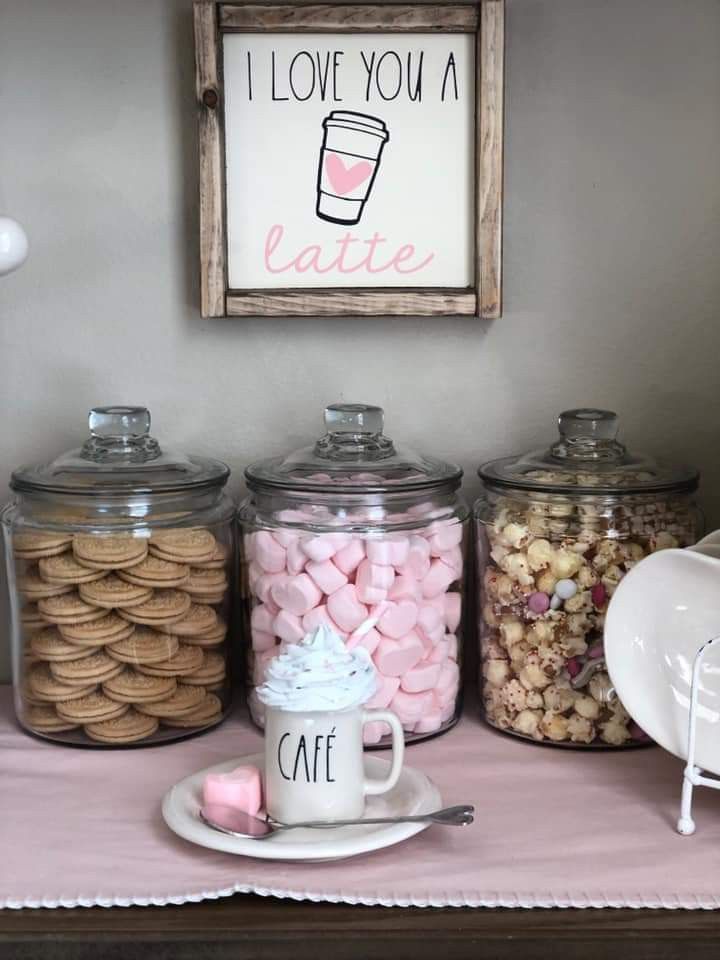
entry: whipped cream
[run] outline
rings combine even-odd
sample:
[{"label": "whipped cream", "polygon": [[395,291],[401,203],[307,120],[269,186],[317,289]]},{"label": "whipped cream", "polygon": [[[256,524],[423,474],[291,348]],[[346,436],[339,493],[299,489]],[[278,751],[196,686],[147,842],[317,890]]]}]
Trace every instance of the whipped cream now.
[{"label": "whipped cream", "polygon": [[308,634],[297,644],[288,646],[286,652],[272,660],[267,668],[265,683],[256,690],[257,696],[265,705],[281,710],[299,712],[349,709],[361,705],[373,696],[377,688],[375,668],[369,653],[362,645],[348,651],[340,637],[325,625],[321,625],[312,633]]}]

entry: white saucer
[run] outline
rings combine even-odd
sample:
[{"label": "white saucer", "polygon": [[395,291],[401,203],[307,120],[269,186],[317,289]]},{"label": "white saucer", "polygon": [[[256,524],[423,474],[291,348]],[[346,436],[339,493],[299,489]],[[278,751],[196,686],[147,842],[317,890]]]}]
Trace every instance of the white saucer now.
[{"label": "white saucer", "polygon": [[[183,838],[204,847],[233,854],[271,860],[319,861],[341,859],[379,850],[407,839],[425,829],[429,825],[420,823],[339,827],[321,830],[301,829],[278,833],[264,840],[249,840],[227,836],[206,826],[198,818],[204,779],[210,773],[228,772],[240,765],[254,765],[262,771],[264,767],[264,754],[257,754],[221,763],[191,775],[172,787],[164,797],[162,805],[163,816],[170,829]],[[393,789],[384,795],[367,797],[366,813],[368,817],[400,816],[430,812],[443,806],[439,790],[422,772],[404,765],[399,781]],[[365,755],[366,775],[376,778],[387,777],[390,761],[373,755]]]},{"label": "white saucer", "polygon": [[[720,559],[717,555],[718,543],[702,543],[691,549],[668,549],[649,556],[626,574],[613,595],[607,614],[604,635],[606,662],[612,682],[621,701],[633,718],[652,739],[681,759],[686,759],[692,670],[696,653],[704,643],[720,633]],[[711,648],[701,666],[696,731],[696,764],[707,771],[720,776],[720,651]]]}]

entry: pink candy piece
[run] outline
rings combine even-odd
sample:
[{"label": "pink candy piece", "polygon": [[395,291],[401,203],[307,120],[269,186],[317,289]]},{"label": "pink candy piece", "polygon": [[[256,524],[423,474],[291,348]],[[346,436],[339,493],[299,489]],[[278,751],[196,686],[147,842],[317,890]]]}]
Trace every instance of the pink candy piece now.
[{"label": "pink candy piece", "polygon": [[443,638],[433,647],[428,651],[427,646],[423,662],[439,664],[443,663],[448,657],[448,652],[449,646],[447,640]]},{"label": "pink candy piece", "polygon": [[286,610],[281,610],[274,620],[273,626],[274,634],[287,643],[296,643],[304,637],[305,631],[300,617]]},{"label": "pink candy piece", "polygon": [[450,550],[443,552],[439,558],[453,570],[454,570],[458,578],[462,575],[464,560],[462,552],[459,547],[455,547]]},{"label": "pink candy piece", "polygon": [[422,591],[417,581],[414,577],[407,575],[397,575],[387,595],[388,599],[396,601],[408,599],[418,602],[422,596]]},{"label": "pink candy piece", "polygon": [[346,632],[341,630],[329,615],[326,605],[319,605],[303,616],[302,622],[305,633],[311,633],[321,625],[325,625],[331,629],[343,639],[347,636]]},{"label": "pink candy piece", "polygon": [[286,549],[292,544],[297,542],[299,538],[299,534],[293,530],[281,529],[272,530],[272,537],[282,546]]},{"label": "pink candy piece", "polygon": [[369,559],[364,559],[357,568],[355,583],[358,597],[362,602],[370,604],[380,603],[386,599],[387,592],[393,583],[395,576],[394,569],[390,566],[372,563]]},{"label": "pink candy piece", "polygon": [[601,658],[604,654],[603,642],[599,642],[594,644],[587,650],[587,654],[588,658],[593,659]]},{"label": "pink candy piece", "polygon": [[329,615],[341,629],[349,633],[358,628],[368,616],[367,607],[359,601],[355,585],[347,584],[327,598],[327,607]]},{"label": "pink candy piece", "polygon": [[462,543],[463,531],[462,525],[458,522],[445,524],[433,524],[434,533],[429,538],[430,549],[433,556],[438,557],[455,547],[457,547]]},{"label": "pink candy piece", "polygon": [[275,636],[273,632],[266,632],[254,629],[251,632],[252,647],[255,652],[262,652],[273,649],[276,644]]},{"label": "pink candy piece", "polygon": [[406,672],[401,679],[401,689],[409,693],[418,693],[426,691],[430,691],[435,687],[439,680],[442,666],[440,663],[431,663],[427,661],[423,661]]},{"label": "pink candy piece", "polygon": [[264,604],[268,606],[275,603],[271,596],[271,590],[274,584],[285,579],[286,575],[282,573],[269,574],[265,573],[259,578],[255,586],[255,591],[256,595]]},{"label": "pink candy piece", "polygon": [[255,559],[266,573],[279,573],[285,569],[286,561],[286,551],[268,531],[260,531],[255,534],[254,546]]},{"label": "pink candy piece", "polygon": [[262,805],[262,784],[260,772],[255,766],[241,766],[227,773],[212,773],[207,775],[203,784],[203,803],[207,805],[216,804],[232,807],[254,816],[258,813]]},{"label": "pink candy piece", "polygon": [[445,639],[448,645],[448,658],[457,662],[459,651],[459,647],[457,635],[453,633],[450,633],[446,635]]},{"label": "pink candy piece", "polygon": [[413,631],[398,639],[383,637],[373,655],[373,660],[379,672],[386,676],[401,677],[421,660],[424,652],[423,643],[417,632]]},{"label": "pink candy piece", "polygon": [[418,607],[415,602],[407,600],[396,602],[389,602],[385,610],[379,618],[377,627],[379,631],[387,637],[396,638],[402,637],[409,633],[416,625],[418,616]]},{"label": "pink candy piece", "polygon": [[533,592],[528,598],[527,603],[528,608],[533,612],[537,614],[543,614],[550,608],[550,598],[545,592]]},{"label": "pink candy piece", "polygon": [[410,576],[417,580],[421,580],[426,576],[429,571],[431,562],[430,555],[430,546],[428,542],[424,537],[416,535],[411,535],[409,539],[408,555],[406,561],[397,569],[401,574]]},{"label": "pink candy piece", "polygon": [[351,538],[349,535],[340,533],[326,533],[300,541],[303,550],[310,559],[317,562],[322,562],[331,558],[336,553],[350,543]]},{"label": "pink candy piece", "polygon": [[605,604],[607,600],[607,591],[603,583],[598,583],[591,588],[591,598],[595,607],[602,608]]},{"label": "pink candy piece", "polygon": [[420,693],[409,693],[400,689],[391,702],[390,709],[395,712],[403,724],[409,723],[414,724],[424,716],[428,711],[432,710],[434,701],[432,692],[428,691]]},{"label": "pink candy piece", "polygon": [[460,673],[459,668],[456,662],[451,660],[446,660],[441,666],[440,674],[435,689],[436,694],[441,706],[445,706],[450,702],[454,703],[459,689]]},{"label": "pink candy piece", "polygon": [[378,685],[376,692],[371,699],[366,702],[365,707],[369,709],[386,709],[398,691],[400,686],[400,681],[399,677],[387,676],[377,672],[376,677]]},{"label": "pink candy piece", "polygon": [[369,539],[366,543],[366,553],[369,560],[373,563],[382,565],[401,566],[407,561],[409,549],[409,542],[408,538],[392,539],[386,538],[377,540]]},{"label": "pink candy piece", "polygon": [[453,633],[456,631],[460,623],[462,610],[462,598],[460,593],[449,592],[445,594],[443,598],[445,617],[445,621],[449,631]]},{"label": "pink candy piece", "polygon": [[390,729],[389,725],[381,721],[374,721],[364,725],[363,730],[363,740],[365,744],[377,744],[382,738],[390,733]]},{"label": "pink candy piece", "polygon": [[439,710],[433,710],[425,714],[415,725],[414,733],[431,733],[439,730],[443,723],[442,712]]},{"label": "pink candy piece", "polygon": [[449,566],[439,559],[432,561],[429,571],[422,581],[422,589],[424,598],[434,598],[445,592],[454,581],[458,578],[456,572]]},{"label": "pink candy piece", "polygon": [[272,598],[280,608],[300,617],[319,604],[322,598],[322,592],[314,582],[306,573],[295,576],[287,576],[273,583],[270,591]]},{"label": "pink candy piece", "polygon": [[351,649],[358,646],[362,646],[366,648],[371,655],[374,652],[381,640],[381,635],[373,628],[362,634],[354,633],[349,636],[346,641],[346,648]]},{"label": "pink candy piece", "polygon": [[442,615],[435,606],[426,604],[419,608],[417,623],[418,633],[427,641],[426,648],[435,646],[441,640],[445,633],[443,619]]},{"label": "pink candy piece", "polygon": [[581,670],[581,667],[576,657],[572,657],[566,661],[566,668],[571,678],[573,678],[579,674]]},{"label": "pink candy piece", "polygon": [[349,577],[354,572],[365,557],[365,548],[364,543],[361,539],[353,538],[349,544],[338,551],[334,556],[333,561],[336,567]]},{"label": "pink candy piece", "polygon": [[262,568],[256,561],[252,560],[248,565],[248,583],[251,591],[254,591],[259,579],[265,574]]},{"label": "pink candy piece", "polygon": [[347,583],[348,579],[346,575],[336,567],[332,560],[328,560],[323,562],[309,561],[306,565],[306,571],[323,593],[330,594],[339,589]]},{"label": "pink candy piece", "polygon": [[273,623],[276,613],[273,613],[264,603],[254,607],[251,613],[250,621],[252,630],[254,630],[272,633],[273,627]]},{"label": "pink candy piece", "polygon": [[295,540],[287,547],[287,572],[292,575],[300,574],[304,569],[308,559],[302,548],[299,540]]}]

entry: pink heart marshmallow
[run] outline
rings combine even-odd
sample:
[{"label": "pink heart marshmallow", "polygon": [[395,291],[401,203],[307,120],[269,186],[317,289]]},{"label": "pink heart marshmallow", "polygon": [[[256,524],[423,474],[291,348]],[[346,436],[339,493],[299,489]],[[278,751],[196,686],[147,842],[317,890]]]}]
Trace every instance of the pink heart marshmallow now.
[{"label": "pink heart marshmallow", "polygon": [[418,614],[418,607],[415,602],[408,600],[388,603],[387,607],[380,617],[377,626],[379,631],[387,637],[398,638],[408,634],[416,625]]},{"label": "pink heart marshmallow", "polygon": [[382,638],[373,655],[373,660],[378,671],[386,677],[401,677],[421,660],[424,652],[423,642],[414,630],[400,639]]},{"label": "pink heart marshmallow", "polygon": [[424,598],[433,598],[438,596],[447,590],[450,585],[457,579],[457,575],[455,571],[441,560],[436,558],[432,563],[429,571],[422,581],[422,589]]},{"label": "pink heart marshmallow", "polygon": [[255,550],[255,559],[265,572],[270,573],[279,573],[285,569],[286,561],[286,551],[268,531],[260,531],[255,534],[254,548]]},{"label": "pink heart marshmallow", "polygon": [[296,576],[286,576],[273,584],[270,591],[272,598],[280,608],[301,617],[319,604],[322,598],[322,591],[307,574],[303,573]]},{"label": "pink heart marshmallow", "polygon": [[323,562],[309,561],[306,565],[306,572],[314,581],[324,594],[331,594],[345,585],[348,581],[348,577],[341,571],[337,567],[331,559]]},{"label": "pink heart marshmallow", "polygon": [[304,637],[305,633],[300,617],[285,610],[281,610],[276,617],[273,624],[274,634],[286,643],[297,643]]},{"label": "pink heart marshmallow", "polygon": [[354,572],[365,557],[365,547],[363,541],[355,537],[348,545],[337,551],[333,558],[333,561],[337,568],[343,572],[348,578]]},{"label": "pink heart marshmallow", "polygon": [[257,815],[262,806],[262,788],[260,771],[254,766],[241,766],[227,773],[212,773],[207,775],[203,784],[203,803],[207,805],[216,804],[232,807],[245,812],[253,816]]},{"label": "pink heart marshmallow", "polygon": [[380,603],[386,599],[387,593],[395,578],[395,573],[393,567],[373,563],[368,559],[364,559],[357,568],[355,583],[358,597],[363,603],[374,604]]},{"label": "pink heart marshmallow", "polygon": [[441,672],[441,664],[431,663],[427,661],[423,661],[406,672],[401,679],[401,689],[409,693],[418,693],[426,691],[431,691],[437,683]]},{"label": "pink heart marshmallow", "polygon": [[367,607],[359,601],[355,586],[351,584],[347,584],[327,598],[327,608],[331,618],[336,622],[341,629],[349,633],[358,628],[368,616]]}]

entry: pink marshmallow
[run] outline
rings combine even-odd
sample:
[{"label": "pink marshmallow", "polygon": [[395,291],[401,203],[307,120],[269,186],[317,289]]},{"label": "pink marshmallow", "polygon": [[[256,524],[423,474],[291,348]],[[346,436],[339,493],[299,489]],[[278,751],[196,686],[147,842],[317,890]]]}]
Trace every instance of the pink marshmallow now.
[{"label": "pink marshmallow", "polygon": [[441,708],[441,714],[440,712],[441,722],[444,724],[454,719],[457,706],[454,698]]},{"label": "pink marshmallow", "polygon": [[409,539],[409,544],[408,555],[404,563],[398,567],[399,574],[410,576],[417,580],[421,580],[428,574],[430,567],[430,546],[428,542],[424,537],[417,535],[412,535]]},{"label": "pink marshmallow", "polygon": [[442,553],[439,558],[452,569],[454,570],[458,578],[462,575],[464,560],[461,548],[459,547],[455,547],[450,550]]},{"label": "pink marshmallow", "polygon": [[389,725],[381,721],[374,721],[364,725],[363,730],[363,740],[365,744],[375,744],[381,741],[383,737],[390,733],[390,729]]},{"label": "pink marshmallow", "polygon": [[456,662],[452,660],[447,660],[441,666],[440,674],[436,685],[435,692],[439,702],[443,708],[452,702],[454,704],[459,688],[460,673],[459,668]]},{"label": "pink marshmallow", "polygon": [[452,583],[457,579],[457,575],[455,571],[441,560],[437,559],[432,562],[429,572],[422,581],[422,589],[424,598],[433,598],[438,596],[447,590]]},{"label": "pink marshmallow", "polygon": [[255,534],[255,558],[264,571],[268,573],[279,573],[285,569],[286,559],[286,551],[268,531],[260,531]]},{"label": "pink marshmallow", "polygon": [[462,599],[461,594],[455,592],[451,592],[444,595],[443,599],[445,620],[448,629],[452,634],[456,631],[460,623],[462,610]]},{"label": "pink marshmallow", "polygon": [[332,560],[328,560],[323,562],[309,561],[306,565],[306,572],[314,581],[323,593],[327,594],[331,594],[349,582],[347,576],[335,566]]},{"label": "pink marshmallow", "polygon": [[252,630],[256,630],[265,632],[272,633],[274,616],[276,615],[271,612],[265,604],[256,605],[252,610],[250,620]]},{"label": "pink marshmallow", "polygon": [[443,524],[432,524],[433,533],[429,538],[431,553],[434,557],[438,557],[455,547],[457,547],[462,543],[463,533],[463,526],[458,522]]},{"label": "pink marshmallow", "polygon": [[382,539],[367,539],[366,548],[367,557],[372,563],[389,566],[402,566],[407,560],[409,548],[409,542],[406,537],[392,539],[388,538]]},{"label": "pink marshmallow", "polygon": [[440,710],[432,710],[424,715],[421,719],[416,722],[414,733],[431,733],[440,729],[444,721]]},{"label": "pink marshmallow", "polygon": [[442,638],[445,632],[444,628],[443,617],[436,607],[427,603],[419,607],[417,622],[417,628],[423,638],[427,640],[430,646],[435,646]]},{"label": "pink marshmallow", "polygon": [[447,653],[447,657],[452,660],[457,661],[459,652],[458,637],[453,633],[448,633],[445,638],[448,648]]},{"label": "pink marshmallow", "polygon": [[337,551],[333,558],[334,565],[348,577],[354,572],[365,557],[365,547],[363,541],[355,537],[348,545]]},{"label": "pink marshmallow", "polygon": [[389,603],[387,607],[378,620],[378,630],[387,637],[398,638],[408,634],[416,625],[418,614],[418,607],[415,602],[408,600]]},{"label": "pink marshmallow", "polygon": [[293,543],[297,542],[299,538],[299,533],[293,530],[279,528],[272,531],[273,538],[282,546],[286,549]]},{"label": "pink marshmallow", "polygon": [[346,641],[346,648],[351,649],[358,646],[362,646],[366,648],[371,655],[374,652],[381,640],[381,635],[373,628],[362,634],[354,633],[349,636]]},{"label": "pink marshmallow", "polygon": [[327,598],[327,609],[330,616],[344,632],[351,632],[358,628],[367,618],[368,612],[365,605],[359,601],[355,585],[347,584]]},{"label": "pink marshmallow", "polygon": [[285,579],[286,575],[282,573],[269,574],[265,573],[259,578],[255,586],[255,594],[262,602],[268,606],[275,603],[271,596],[271,590],[274,584]]},{"label": "pink marshmallow", "polygon": [[406,672],[401,679],[401,689],[409,693],[419,693],[433,689],[438,681],[441,670],[441,664],[423,661]]},{"label": "pink marshmallow", "polygon": [[382,638],[373,655],[373,660],[378,671],[386,676],[401,677],[421,660],[424,652],[424,647],[421,639],[416,632],[412,631],[400,639]]},{"label": "pink marshmallow", "polygon": [[305,633],[300,617],[285,610],[281,610],[274,620],[273,627],[275,635],[287,643],[296,643],[304,637]]},{"label": "pink marshmallow", "polygon": [[427,652],[423,662],[438,664],[442,664],[449,656],[449,644],[447,639],[443,638]]},{"label": "pink marshmallow", "polygon": [[308,559],[301,546],[300,540],[298,539],[289,544],[287,550],[287,572],[292,575],[297,575],[303,572]]},{"label": "pink marshmallow", "polygon": [[251,632],[252,649],[256,652],[264,652],[273,649],[276,645],[276,640],[273,632],[266,632],[254,629]]},{"label": "pink marshmallow", "polygon": [[273,584],[270,591],[272,598],[280,608],[301,617],[319,604],[322,598],[322,591],[306,573],[295,576],[286,576]]},{"label": "pink marshmallow", "polygon": [[408,575],[397,575],[387,595],[390,600],[397,601],[405,599],[413,600],[417,602],[421,599],[422,595],[421,589],[416,579]]},{"label": "pink marshmallow", "polygon": [[251,591],[254,591],[259,579],[264,575],[264,571],[256,561],[252,560],[248,565],[247,571],[248,580],[248,584]]},{"label": "pink marshmallow", "polygon": [[370,604],[380,603],[386,599],[388,589],[392,586],[395,576],[393,568],[389,566],[372,563],[369,559],[365,559],[358,565],[355,582],[358,597],[362,602]]},{"label": "pink marshmallow", "polygon": [[351,538],[348,534],[338,533],[325,533],[302,541],[302,549],[311,560],[318,562],[322,562],[329,559],[337,552],[342,549],[350,543]]},{"label": "pink marshmallow", "polygon": [[400,690],[393,699],[390,705],[390,709],[397,714],[402,723],[415,723],[423,717],[428,711],[432,710],[434,701],[432,692],[428,691],[420,693],[410,693]]},{"label": "pink marshmallow", "polygon": [[369,709],[386,709],[398,691],[400,686],[400,678],[392,676],[386,676],[377,672],[376,677],[378,685],[376,692],[370,700],[368,700],[364,706]]},{"label": "pink marshmallow", "polygon": [[347,638],[347,633],[341,630],[335,622],[331,618],[327,610],[327,606],[323,604],[316,607],[303,616],[302,622],[305,633],[312,633],[321,625],[327,626],[343,639]]},{"label": "pink marshmallow", "polygon": [[227,773],[211,773],[206,776],[203,785],[203,805],[217,804],[227,806],[243,811],[253,816],[257,815],[262,805],[262,789],[260,772],[255,766],[241,766]]}]

